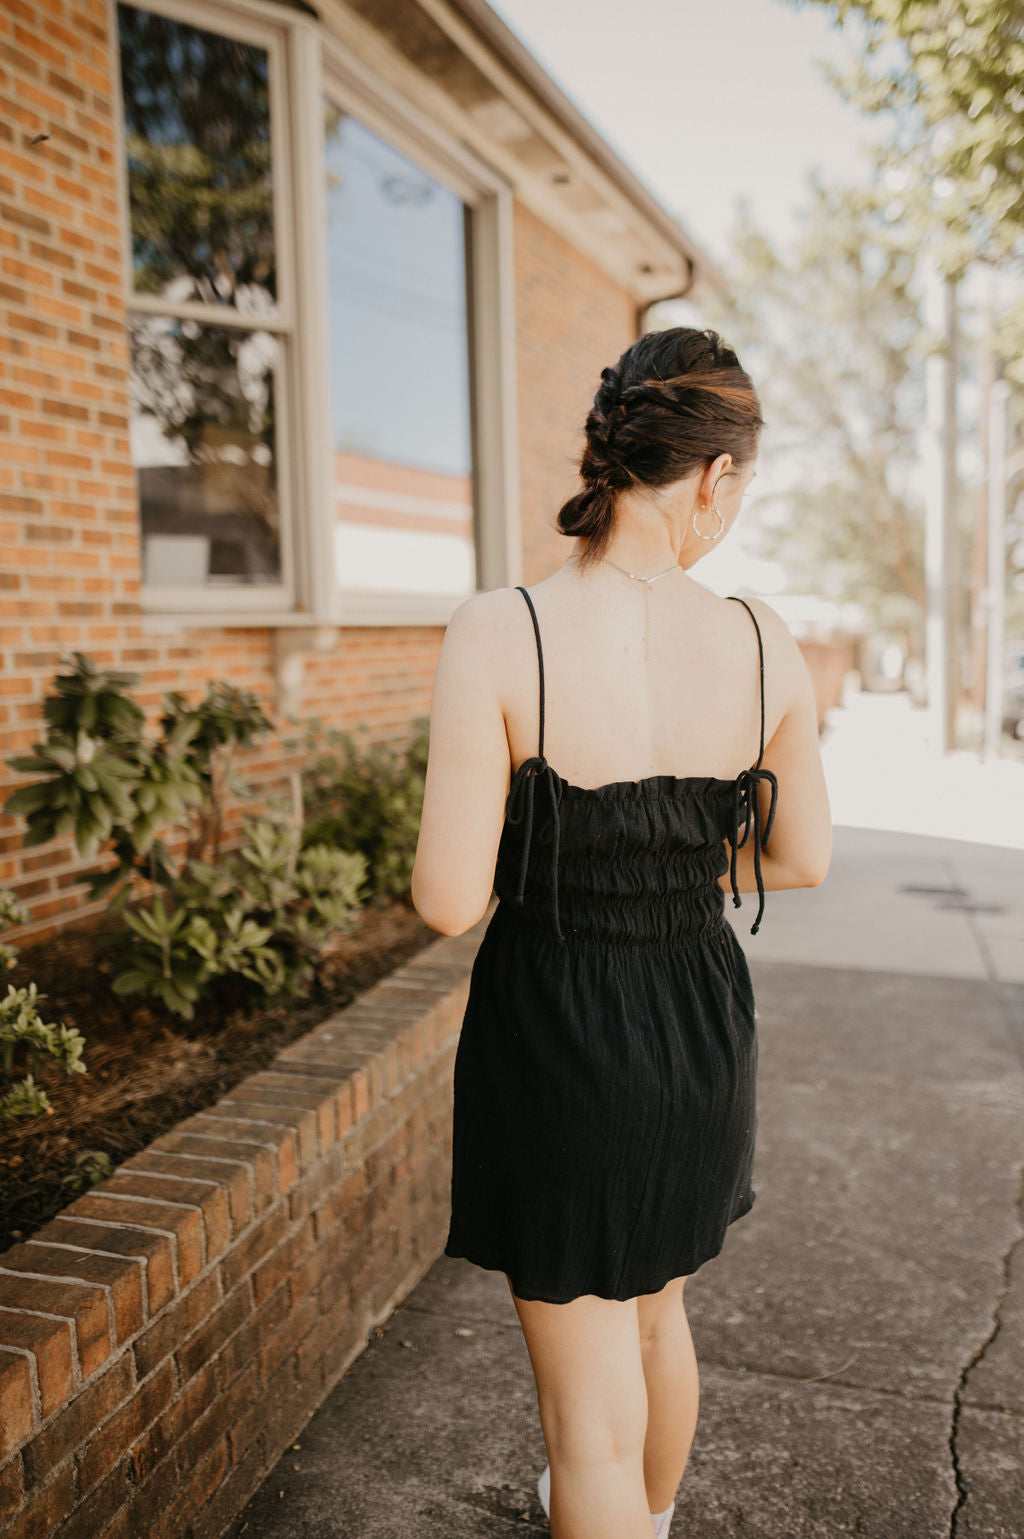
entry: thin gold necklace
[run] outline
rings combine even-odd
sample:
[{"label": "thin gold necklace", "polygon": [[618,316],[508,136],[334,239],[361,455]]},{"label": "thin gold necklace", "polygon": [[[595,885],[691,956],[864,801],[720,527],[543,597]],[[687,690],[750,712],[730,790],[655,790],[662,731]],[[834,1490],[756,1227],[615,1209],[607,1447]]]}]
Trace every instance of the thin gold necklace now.
[{"label": "thin gold necklace", "polygon": [[645,661],[649,661],[649,593],[653,582],[673,571],[678,569],[678,562],[660,572],[649,576],[634,573],[623,568],[606,556],[597,558],[606,562],[631,579],[641,581],[644,585],[644,629],[643,636]]}]

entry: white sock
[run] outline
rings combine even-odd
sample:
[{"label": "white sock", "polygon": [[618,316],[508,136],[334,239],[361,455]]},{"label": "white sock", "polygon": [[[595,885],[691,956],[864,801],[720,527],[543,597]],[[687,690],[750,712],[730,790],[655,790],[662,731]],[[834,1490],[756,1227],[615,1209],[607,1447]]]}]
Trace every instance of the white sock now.
[{"label": "white sock", "polygon": [[[675,1501],[663,1513],[651,1514],[652,1525],[655,1539],[668,1539],[670,1526],[675,1507]],[[550,1466],[547,1465],[539,1478],[537,1486],[542,1506],[546,1516],[550,1516]]]},{"label": "white sock", "polygon": [[675,1507],[675,1501],[664,1512],[657,1514],[651,1514],[656,1539],[668,1539],[671,1522]]}]

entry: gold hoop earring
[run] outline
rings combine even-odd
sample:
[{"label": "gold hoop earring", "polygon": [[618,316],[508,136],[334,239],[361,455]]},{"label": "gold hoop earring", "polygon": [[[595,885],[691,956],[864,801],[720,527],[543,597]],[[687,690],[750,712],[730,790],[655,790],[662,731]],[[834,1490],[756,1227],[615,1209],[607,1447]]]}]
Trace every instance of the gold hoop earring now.
[{"label": "gold hoop earring", "polygon": [[719,527],[713,534],[707,535],[702,533],[697,527],[696,522],[697,508],[695,507],[691,520],[691,524],[695,534],[700,538],[706,540],[714,540],[718,538],[724,527],[724,519],[719,510],[716,503],[712,499],[712,507],[719,520]]}]

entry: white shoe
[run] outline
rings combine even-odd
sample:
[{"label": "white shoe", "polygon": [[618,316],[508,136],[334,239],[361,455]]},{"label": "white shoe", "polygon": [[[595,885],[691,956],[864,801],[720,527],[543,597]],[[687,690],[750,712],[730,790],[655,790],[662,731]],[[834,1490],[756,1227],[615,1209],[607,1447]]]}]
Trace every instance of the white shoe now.
[{"label": "white shoe", "polygon": [[[675,1508],[675,1501],[667,1510],[659,1515],[651,1514],[652,1527],[656,1539],[668,1539],[671,1522]],[[545,1515],[550,1517],[550,1496],[551,1484],[550,1465],[546,1465],[537,1483],[538,1493]]]}]

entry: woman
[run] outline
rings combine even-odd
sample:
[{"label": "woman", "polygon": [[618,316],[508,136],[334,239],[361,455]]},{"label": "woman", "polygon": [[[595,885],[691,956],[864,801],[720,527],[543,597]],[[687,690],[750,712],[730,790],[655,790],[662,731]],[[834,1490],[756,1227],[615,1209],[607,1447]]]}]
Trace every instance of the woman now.
[{"label": "woman", "polygon": [[753,476],[763,418],[752,382],[715,331],[679,327],[645,335],[605,371],[587,419],[581,490],[560,509],[557,527],[574,541],[565,563],[543,583],[475,594],[451,615],[435,675],[424,805],[412,886],[415,908],[433,929],[459,935],[482,918],[494,887],[500,899],[476,955],[456,1058],[451,1225],[445,1252],[506,1273],[532,1365],[550,1465],[537,1483],[556,1539],[641,1539],[667,1532],[697,1423],[699,1376],[682,1300],[685,1279],[723,1247],[728,1225],[749,1211],[756,1119],[756,1009],[745,955],[725,915],[725,893],[757,892],[759,923],[766,890],[819,885],[831,860],[831,825],[810,675],[784,623],[765,602],[720,599],[688,573],[729,531]]}]

